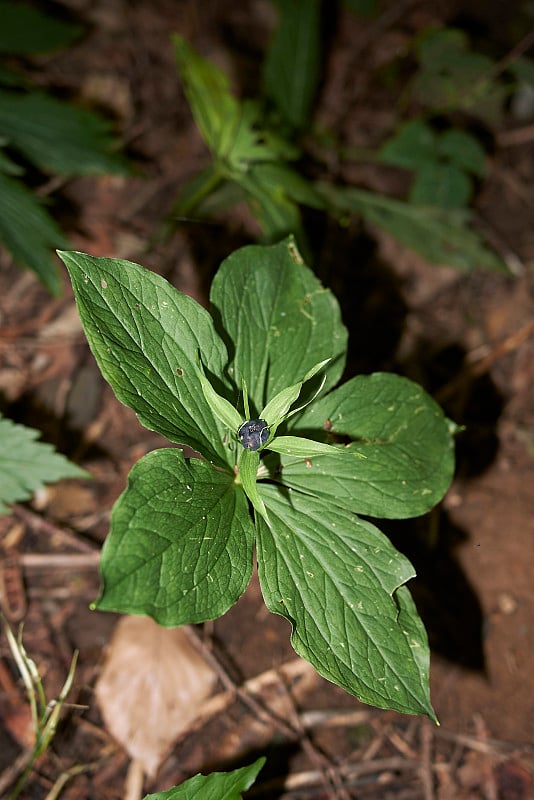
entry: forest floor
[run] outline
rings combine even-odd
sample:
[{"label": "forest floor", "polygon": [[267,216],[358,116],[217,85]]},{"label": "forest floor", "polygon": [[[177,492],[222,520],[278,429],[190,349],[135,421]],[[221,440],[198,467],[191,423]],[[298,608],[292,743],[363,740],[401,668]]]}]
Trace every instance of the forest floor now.
[{"label": "forest floor", "polygon": [[[130,467],[143,455],[166,441],[141,427],[133,413],[118,402],[102,378],[86,343],[66,275],[61,298],[51,299],[30,273],[17,270],[3,254],[0,263],[0,387],[5,415],[42,431],[45,438],[91,473],[93,481],[62,481],[0,520],[0,551],[11,594],[2,596],[2,608],[14,628],[24,620],[24,645],[37,665],[50,697],[58,695],[76,649],[80,652],[74,683],[55,739],[20,796],[42,800],[63,775],[62,800],[113,800],[133,796],[138,764],[153,764],[142,791],[163,791],[198,772],[227,769],[268,756],[250,798],[358,798],[362,800],[534,800],[534,230],[534,132],[507,117],[495,132],[489,173],[476,201],[477,216],[514,269],[510,275],[430,265],[378,230],[327,223],[316,253],[318,275],[339,297],[350,336],[349,373],[395,370],[421,382],[466,431],[459,436],[457,476],[441,506],[425,517],[386,527],[396,545],[413,561],[419,576],[409,585],[431,638],[431,698],[441,724],[368,707],[321,678],[291,651],[287,622],[265,611],[256,577],[230,613],[191,632],[184,650],[209,662],[211,697],[188,711],[162,757],[144,754],[160,725],[133,712],[123,693],[119,709],[94,691],[110,652],[128,646],[117,639],[119,616],[89,610],[98,592],[98,554],[107,533],[112,505],[124,488]],[[257,227],[240,206],[212,224],[186,220],[169,239],[157,235],[183,183],[207,163],[207,152],[194,125],[180,85],[169,36],[176,31],[235,77],[236,86],[257,87],[260,57],[274,19],[268,0],[243,2],[62,0],[59,5],[88,25],[88,35],[68,51],[32,63],[32,77],[50,89],[105,107],[116,119],[122,140],[138,171],[133,177],[81,178],[50,187],[58,217],[77,250],[139,261],[206,306],[208,285],[219,263],[237,247],[255,239]],[[320,124],[354,146],[376,147],[395,126],[400,110],[376,73],[399,56],[417,31],[431,24],[453,24],[460,16],[455,2],[414,2],[389,3],[382,14],[366,21],[344,10],[335,34],[319,104]],[[0,646],[0,797],[22,768],[32,738],[25,694],[3,636]],[[470,20],[502,58],[515,46],[504,34],[503,4],[462,3],[461,21]],[[398,176],[372,165],[336,166],[336,177],[385,192],[393,192]],[[172,633],[145,626],[132,634],[152,648],[183,647]],[[133,747],[128,753],[109,731],[109,717],[124,717]],[[150,659],[129,654],[150,683]],[[136,703],[135,680],[123,666],[131,686],[132,706]]]}]

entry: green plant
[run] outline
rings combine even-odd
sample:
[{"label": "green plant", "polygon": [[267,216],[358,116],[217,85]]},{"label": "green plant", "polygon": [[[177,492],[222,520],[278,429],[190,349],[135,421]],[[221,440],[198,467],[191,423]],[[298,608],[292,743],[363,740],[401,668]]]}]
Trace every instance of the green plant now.
[{"label": "green plant", "polygon": [[[111,152],[112,142],[109,123],[99,114],[57,99],[40,90],[32,88],[22,74],[0,64],[0,178],[0,241],[18,263],[31,269],[54,295],[61,287],[59,270],[51,249],[68,244],[59,227],[33,191],[25,185],[26,165],[30,164],[44,174],[68,176],[127,172],[126,163],[120,156]],[[23,3],[0,0],[0,53],[4,58],[52,51],[69,45],[81,32],[79,27],[56,20]]]},{"label": "green plant", "polygon": [[252,785],[265,762],[265,758],[259,758],[251,765],[228,772],[211,773],[205,776],[200,774],[196,775],[179,786],[163,792],[147,795],[144,800],[194,800],[231,800],[241,800],[243,791],[247,790]]},{"label": "green plant", "polygon": [[68,675],[57,699],[47,701],[41,678],[35,662],[28,656],[22,643],[22,628],[19,632],[19,636],[15,637],[3,615],[0,615],[7,638],[8,644],[24,684],[30,707],[35,740],[34,746],[28,755],[26,766],[12,791],[8,796],[8,800],[14,800],[19,796],[25,785],[36,761],[46,751],[55,735],[61,712],[74,679],[78,653],[74,653]]},{"label": "green plant", "polygon": [[[405,584],[414,574],[413,568],[376,526],[357,515],[403,518],[423,514],[442,498],[453,476],[453,425],[421,387],[400,376],[381,373],[357,377],[336,388],[344,367],[347,338],[336,300],[305,265],[291,238],[277,245],[243,247],[222,263],[211,287],[212,315],[158,276],[133,263],[66,252],[60,254],[70,274],[82,323],[97,363],[119,399],[134,410],[144,426],[202,454],[202,458],[186,458],[181,449],[165,448],[150,452],[132,468],[126,489],[115,505],[101,561],[103,588],[95,608],[150,616],[166,627],[218,618],[241,596],[251,578],[255,542],[260,582],[267,608],[291,621],[293,647],[325,677],[370,704],[434,717],[428,694],[428,648],[424,629]],[[242,446],[237,433],[245,420],[261,421],[252,439],[253,450]]]},{"label": "green plant", "polygon": [[[174,37],[175,52],[185,92],[195,120],[213,160],[183,188],[170,216],[182,218],[192,214],[212,213],[244,198],[260,225],[263,242],[274,242],[292,232],[304,253],[308,252],[300,212],[301,205],[321,210],[343,219],[348,214],[357,214],[368,223],[380,227],[433,262],[450,264],[462,269],[481,268],[507,270],[501,258],[487,246],[472,224],[472,215],[468,205],[473,191],[473,177],[483,177],[485,165],[484,152],[476,139],[467,132],[453,128],[438,136],[424,120],[415,120],[402,125],[378,155],[378,160],[412,169],[415,175],[408,202],[365,190],[309,180],[299,171],[298,162],[308,155],[301,134],[309,128],[312,108],[321,74],[320,1],[296,0],[290,3],[277,3],[280,21],[264,63],[263,98],[240,101],[230,92],[229,81],[223,72],[200,57],[182,37]],[[446,84],[447,72],[432,71],[432,52],[444,50],[429,34],[418,42],[420,67],[409,91],[423,103],[423,88],[437,81]],[[465,57],[461,62],[470,77],[477,62],[476,80],[481,79],[486,61],[456,44]],[[486,99],[493,84],[487,75],[484,82]],[[462,71],[455,70],[454,77],[458,81]],[[449,67],[454,71],[454,58]]]},{"label": "green plant", "polygon": [[39,431],[14,423],[0,415],[0,440],[3,446],[0,455],[0,515],[10,513],[7,504],[26,500],[46,483],[50,483],[66,478],[89,477],[88,473],[69,461],[49,444],[34,441],[40,435]]}]

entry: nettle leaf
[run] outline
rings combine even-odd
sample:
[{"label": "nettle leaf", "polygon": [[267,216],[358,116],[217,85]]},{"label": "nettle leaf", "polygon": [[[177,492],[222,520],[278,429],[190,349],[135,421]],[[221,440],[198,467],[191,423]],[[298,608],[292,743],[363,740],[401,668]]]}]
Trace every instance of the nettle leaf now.
[{"label": "nettle leaf", "polygon": [[395,591],[414,575],[413,567],[372,524],[313,497],[260,484],[259,488],[269,516],[269,526],[261,517],[257,517],[257,544],[259,576],[263,595],[269,609],[288,618],[293,626],[291,641],[296,652],[310,662],[319,673],[367,703],[408,713],[423,713],[435,719],[428,692],[429,654],[424,628],[412,619],[416,613],[403,594],[400,600],[402,612],[399,616],[399,599]]},{"label": "nettle leaf", "polygon": [[41,435],[39,431],[15,423],[0,416],[0,439],[2,446],[0,453],[0,514],[8,514],[10,510],[6,503],[20,502],[29,499],[34,493],[45,485],[66,478],[90,477],[88,473],[69,461],[49,444],[35,441]]},{"label": "nettle leaf", "polygon": [[96,605],[97,609],[148,615],[166,627],[214,619],[225,613],[243,593],[252,575],[254,530],[245,495],[230,473],[224,472],[199,459],[186,459],[180,449],[168,448],[149,452],[130,471],[127,488],[114,506],[111,519],[111,531],[102,550],[101,569],[104,589]]},{"label": "nettle leaf", "polygon": [[273,396],[295,383],[295,376],[304,374],[322,360],[332,359],[326,370],[326,388],[335,385],[342,373],[345,360],[347,333],[342,323],[337,299],[318,280],[303,262],[293,240],[289,239],[268,248],[254,245],[241,248],[222,263],[212,283],[210,298],[230,353],[229,373],[237,387],[245,380],[249,394],[253,417]]},{"label": "nettle leaf", "polygon": [[180,293],[161,277],[134,263],[118,259],[99,258],[73,252],[61,252],[61,257],[69,271],[81,319],[91,348],[103,375],[112,387],[119,400],[134,410],[145,427],[159,432],[174,442],[188,445],[219,465],[234,464],[236,458],[226,443],[228,430],[218,420],[204,395],[199,359],[199,350],[206,368],[215,375],[222,376],[227,359],[226,349],[214,328],[211,316],[191,298]]},{"label": "nettle leaf", "polygon": [[252,764],[229,772],[221,772],[204,775],[198,774],[178,786],[166,791],[156,793],[145,796],[144,800],[242,800],[242,793],[251,787],[264,764],[266,759],[262,756]]},{"label": "nettle leaf", "polygon": [[272,478],[288,486],[321,498],[326,502],[357,513],[386,518],[405,518],[423,514],[440,501],[450,484],[454,468],[454,455],[451,426],[441,409],[421,387],[407,379],[393,374],[378,373],[368,376],[357,376],[312,404],[298,417],[293,432],[313,438],[327,438],[327,433],[340,435],[354,441],[346,447],[332,448],[332,454],[299,456],[294,449],[292,455],[285,455],[283,449],[280,457],[270,456],[266,462]]}]

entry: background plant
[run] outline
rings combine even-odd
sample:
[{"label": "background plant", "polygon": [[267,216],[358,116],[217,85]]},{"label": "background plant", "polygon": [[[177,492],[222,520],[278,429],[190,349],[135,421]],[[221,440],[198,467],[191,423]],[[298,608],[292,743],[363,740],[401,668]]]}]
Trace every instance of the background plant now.
[{"label": "background plant", "polygon": [[26,4],[0,0],[0,164],[0,242],[11,254],[17,263],[33,270],[52,293],[57,295],[61,285],[57,263],[52,253],[53,248],[68,245],[65,237],[41,200],[27,185],[29,170],[37,170],[46,176],[69,176],[127,172],[125,159],[112,152],[113,141],[110,135],[110,123],[94,111],[72,105],[32,86],[22,73],[11,68],[15,57],[46,53],[69,46],[81,33],[80,27],[53,18]]},{"label": "background plant", "polygon": [[[157,449],[140,460],[131,471],[127,488],[113,509],[110,534],[102,552],[103,591],[96,608],[148,615],[165,626],[199,622],[221,616],[243,593],[252,575],[254,541],[263,596],[269,609],[291,620],[293,647],[324,676],[372,705],[434,716],[428,695],[428,648],[424,629],[405,584],[415,574],[410,564],[374,525],[358,516],[407,517],[424,513],[440,500],[449,485],[453,469],[452,425],[425,391],[404,377],[380,373],[357,377],[335,389],[344,368],[347,338],[336,300],[305,266],[292,239],[270,247],[250,246],[237,251],[221,265],[211,288],[212,316],[190,298],[176,291],[163,279],[130,262],[71,253],[61,253],[71,278],[82,323],[99,367],[121,401],[133,408],[143,425],[201,453],[204,459],[186,459],[181,449]],[[248,417],[266,420],[270,438],[257,450],[243,449],[236,436],[239,425]]]},{"label": "background plant", "polygon": [[425,115],[400,124],[398,130],[372,159],[414,171],[414,180],[406,201],[360,188],[338,186],[306,179],[299,168],[299,161],[310,159],[302,133],[310,130],[313,104],[321,76],[321,3],[300,1],[277,4],[279,22],[263,66],[263,96],[253,100],[240,101],[230,92],[229,81],[222,71],[202,59],[181,37],[173,38],[178,65],[191,111],[212,156],[212,162],[185,186],[172,212],[179,218],[195,213],[211,213],[243,197],[260,223],[263,241],[273,242],[292,231],[306,252],[300,208],[306,206],[328,212],[342,219],[347,212],[383,229],[431,261],[468,269],[479,267],[502,270],[507,268],[500,257],[487,246],[474,226],[471,206],[476,180],[482,180],[486,172],[485,150],[472,132],[451,122],[443,132],[433,130],[432,117],[461,111],[467,120],[494,121],[518,80],[533,80],[533,68],[527,58],[511,61],[503,77],[490,57],[471,51],[466,35],[454,29],[428,30],[413,43],[418,69],[404,92],[425,110]]},{"label": "background plant", "polygon": [[51,444],[35,441],[40,435],[39,431],[13,422],[0,414],[0,439],[2,443],[0,454],[0,515],[9,513],[9,504],[27,500],[46,483],[51,483],[66,478],[90,477],[86,472],[55,451]]}]

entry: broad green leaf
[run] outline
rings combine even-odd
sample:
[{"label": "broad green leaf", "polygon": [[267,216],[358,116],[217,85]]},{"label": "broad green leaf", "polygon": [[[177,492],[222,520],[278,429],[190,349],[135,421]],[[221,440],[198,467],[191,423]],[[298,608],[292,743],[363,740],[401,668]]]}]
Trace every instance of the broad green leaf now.
[{"label": "broad green leaf", "polygon": [[0,514],[8,514],[10,510],[6,503],[20,502],[31,498],[34,493],[45,485],[66,478],[88,478],[89,474],[69,461],[49,444],[35,441],[41,434],[36,430],[14,423],[0,415],[0,440],[2,444],[0,452]]},{"label": "broad green leaf", "polygon": [[24,54],[49,52],[66,47],[79,37],[82,31],[82,27],[64,21],[43,13],[37,8],[26,3],[1,0],[0,5],[0,52],[20,55]]},{"label": "broad green leaf", "polygon": [[416,172],[409,194],[409,202],[418,207],[437,207],[443,209],[462,209],[467,207],[470,201],[472,192],[472,181],[465,171],[449,163],[436,162],[422,165]]},{"label": "broad green leaf", "polygon": [[416,170],[426,163],[436,163],[436,136],[430,125],[419,119],[415,119],[399,126],[394,136],[387,140],[379,152],[380,161],[407,169]]},{"label": "broad green leaf", "polygon": [[227,361],[226,348],[215,331],[211,316],[191,298],[180,293],[161,277],[134,263],[118,259],[98,258],[75,252],[62,252],[61,256],[70,274],[81,319],[91,348],[103,375],[112,387],[119,400],[134,410],[145,427],[159,432],[172,441],[188,445],[220,465],[235,463],[226,429],[217,419],[204,396],[198,359],[199,352],[207,369],[212,375],[221,376]]},{"label": "broad green leaf", "polygon": [[453,164],[469,173],[473,174],[479,177],[484,177],[486,170],[486,153],[478,140],[471,133],[454,128],[443,133],[438,137],[437,144],[437,150],[439,154]]},{"label": "broad green leaf", "polygon": [[266,759],[262,756],[252,764],[229,772],[212,773],[206,776],[198,774],[178,786],[166,791],[156,793],[145,796],[144,800],[242,800],[242,793],[251,787],[264,764]]},{"label": "broad green leaf", "polygon": [[[263,595],[269,609],[288,618],[293,626],[291,641],[297,653],[309,661],[319,673],[363,701],[381,708],[391,708],[407,713],[423,713],[435,719],[428,695],[429,652],[423,629],[415,623],[401,626],[395,592],[415,573],[412,566],[372,524],[334,506],[330,502],[260,484],[259,488],[268,512],[270,524],[266,524],[261,517],[257,517],[257,544],[259,577]],[[410,620],[415,610],[404,603],[402,622]]]},{"label": "broad green leaf", "polygon": [[0,241],[20,266],[25,266],[33,271],[52,294],[58,295],[61,289],[61,282],[58,264],[52,253],[53,248],[64,247],[68,244],[61,231],[43,205],[21,182],[0,174]]},{"label": "broad green leaf", "polygon": [[298,417],[293,432],[325,440],[328,431],[356,441],[330,455],[319,454],[311,458],[284,455],[269,458],[266,464],[270,469],[272,479],[350,511],[377,517],[404,518],[423,514],[440,501],[450,484],[454,468],[454,455],[450,424],[440,408],[420,386],[403,377],[385,373],[377,373],[372,375],[355,377],[312,404]]},{"label": "broad green leaf", "polygon": [[180,449],[169,448],[149,452],[130,471],[127,488],[114,506],[111,519],[111,531],[104,545],[101,563],[103,592],[95,607],[100,609],[147,615],[168,627],[214,619],[227,611],[243,593],[251,577],[254,531],[244,492],[235,484],[233,474],[225,473],[198,459],[186,459]]},{"label": "broad green leaf", "polygon": [[68,175],[80,175],[110,173],[127,173],[126,162],[119,156],[111,152],[112,141],[109,123],[103,117],[86,109],[79,108],[40,92],[34,92],[21,94],[0,90],[0,136],[7,138],[10,144],[43,170]]},{"label": "broad green leaf", "polygon": [[489,269],[504,272],[508,271],[506,265],[495,252],[487,248],[480,235],[470,224],[470,217],[467,209],[443,209],[417,206],[361,189],[324,187],[324,193],[329,197],[333,207],[346,212],[360,213],[366,221],[383,229],[402,243],[424,256],[430,262],[449,265],[468,271],[478,269]]},{"label": "broad green leaf", "polygon": [[264,65],[264,81],[265,93],[275,104],[283,120],[295,128],[303,128],[308,122],[320,75],[321,59],[321,0],[279,0],[277,4],[279,19],[278,25]]},{"label": "broad green leaf", "polygon": [[212,283],[210,298],[225,339],[231,346],[230,376],[238,387],[244,379],[248,388],[253,414],[257,414],[273,396],[294,383],[295,375],[303,374],[323,359],[333,359],[326,369],[326,388],[336,384],[343,370],[346,350],[347,333],[342,323],[338,303],[332,293],[324,288],[303,262],[291,238],[271,247],[251,246],[241,248],[223,262]]}]

